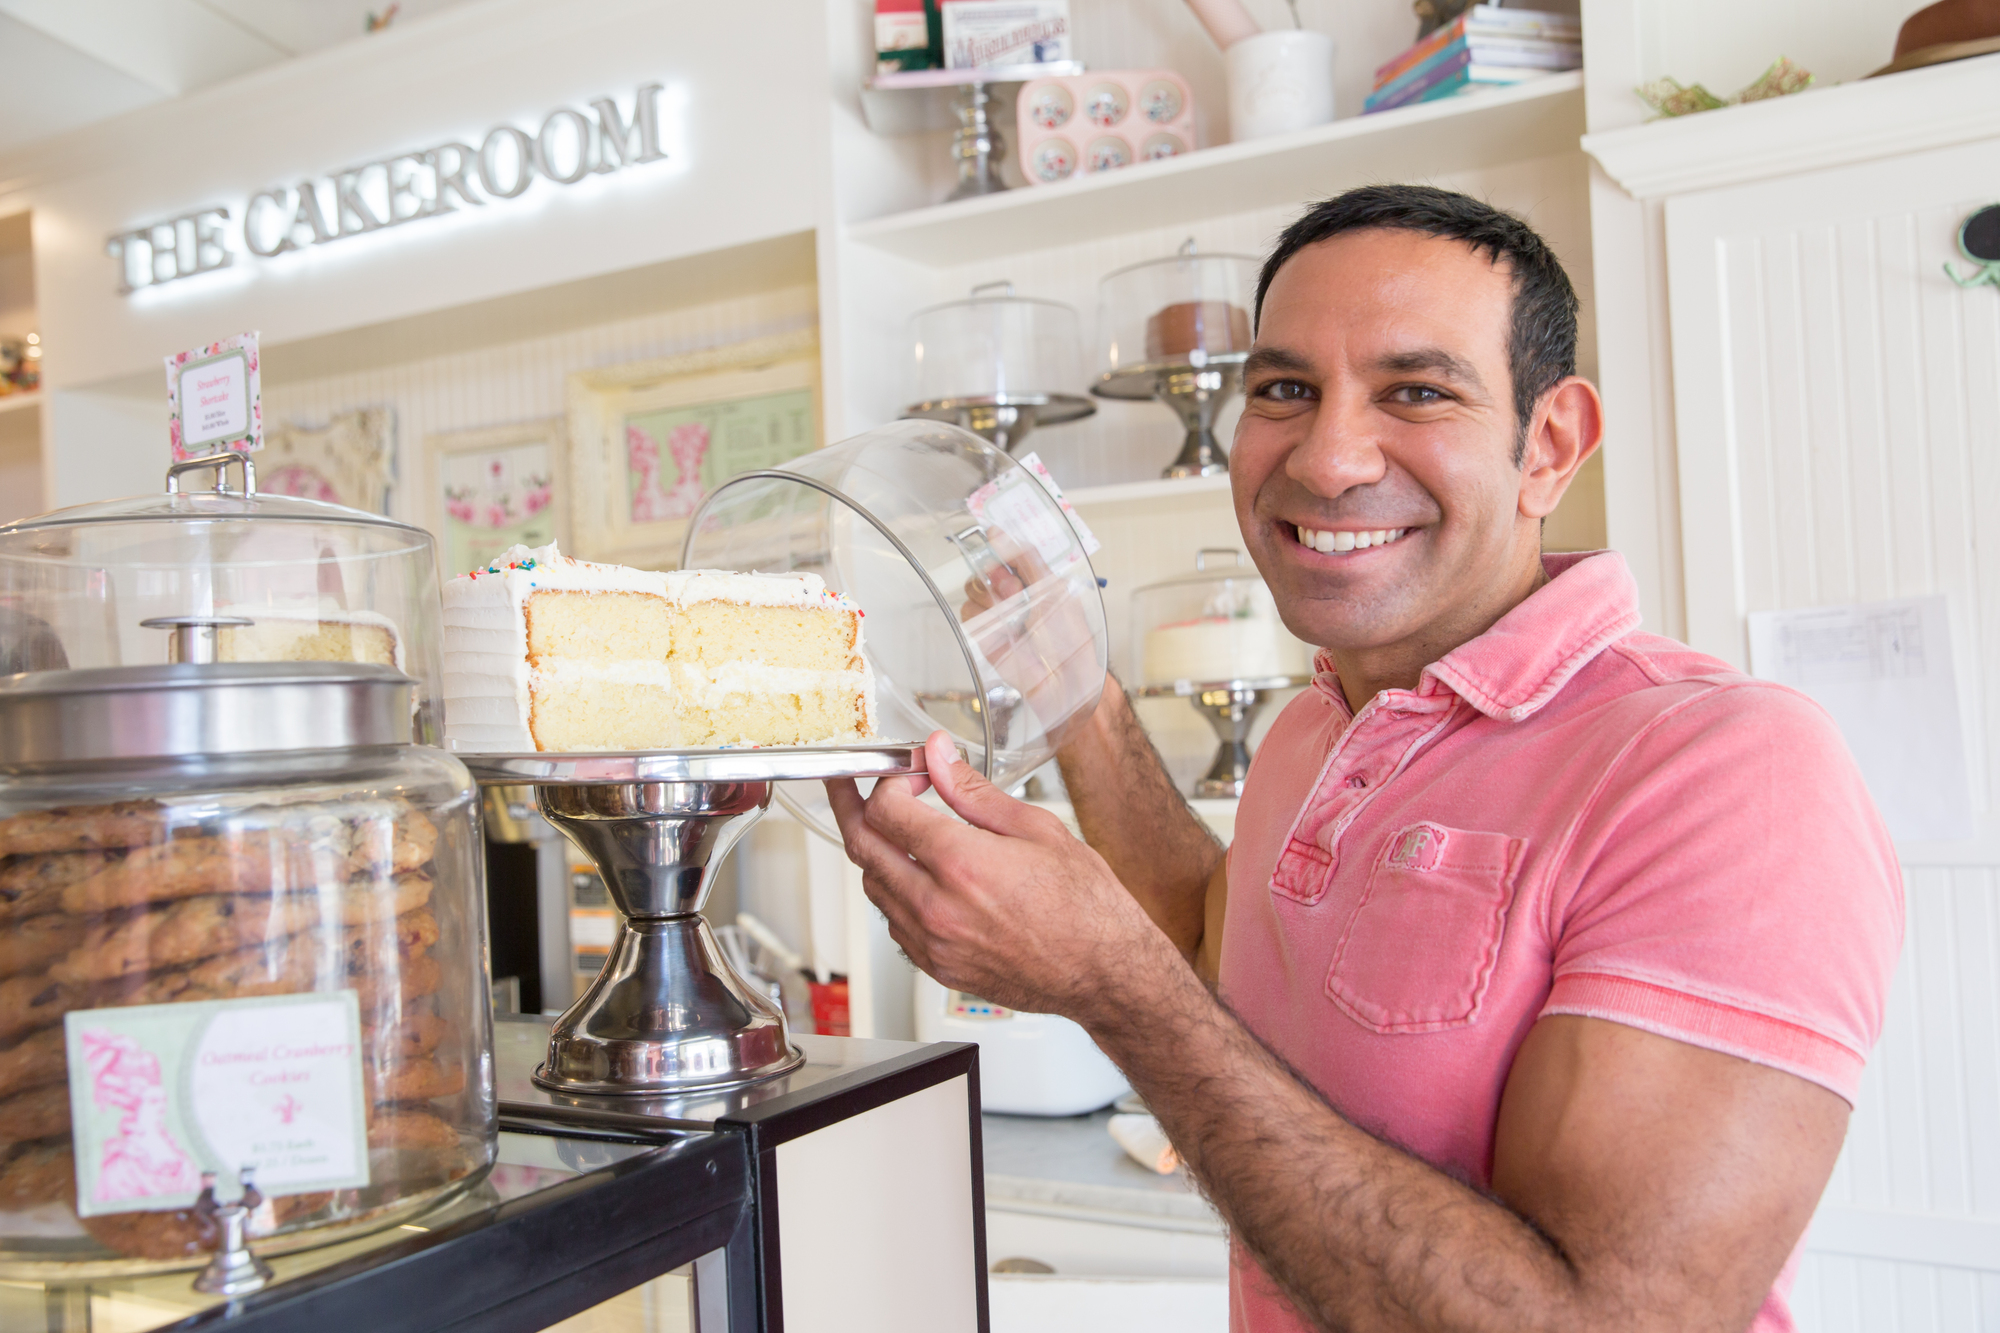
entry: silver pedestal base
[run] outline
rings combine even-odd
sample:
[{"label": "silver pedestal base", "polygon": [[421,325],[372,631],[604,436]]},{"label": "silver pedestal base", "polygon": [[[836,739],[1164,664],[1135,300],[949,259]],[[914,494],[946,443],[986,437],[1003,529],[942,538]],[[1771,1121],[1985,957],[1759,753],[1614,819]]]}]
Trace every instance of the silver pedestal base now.
[{"label": "silver pedestal base", "polygon": [[545,1057],[532,1076],[533,1083],[556,1094],[587,1097],[672,1098],[752,1085],[794,1071],[806,1060],[789,1038],[783,1011],[733,970],[699,912],[723,858],[769,806],[775,780],[922,772],[922,746],[889,743],[871,745],[584,755],[464,755],[468,767],[483,784],[534,784],[539,811],[595,863],[623,920],[600,975],[550,1029]]},{"label": "silver pedestal base", "polygon": [[1152,686],[1133,691],[1141,697],[1185,696],[1209,722],[1218,736],[1219,745],[1208,772],[1197,781],[1191,794],[1199,798],[1240,798],[1251,757],[1248,739],[1260,711],[1272,692],[1308,683],[1309,677],[1277,676],[1204,683],[1183,682],[1173,686]]},{"label": "silver pedestal base", "polygon": [[535,1083],[553,1090],[596,1095],[673,1093],[738,1086],[790,1072],[805,1060],[789,1041],[784,1015],[767,997],[741,979],[722,954],[707,923],[698,914],[657,920],[625,920],[599,976],[551,1030],[546,1059],[534,1072]]},{"label": "silver pedestal base", "polygon": [[543,815],[595,862],[622,917],[617,938],[598,976],[551,1031],[547,1058],[534,1077],[541,1086],[574,1093],[647,1095],[749,1083],[794,1068],[803,1058],[791,1049],[783,1012],[736,975],[698,911],[707,897],[715,867],[769,805],[770,782],[644,783],[539,787],[536,796]]},{"label": "silver pedestal base", "polygon": [[1185,434],[1180,453],[1161,475],[1171,480],[1228,473],[1228,454],[1213,430],[1223,407],[1241,386],[1241,352],[1223,358],[1212,358],[1202,365],[1151,365],[1105,374],[1091,391],[1097,396],[1124,399],[1154,398],[1172,409],[1183,423]]}]

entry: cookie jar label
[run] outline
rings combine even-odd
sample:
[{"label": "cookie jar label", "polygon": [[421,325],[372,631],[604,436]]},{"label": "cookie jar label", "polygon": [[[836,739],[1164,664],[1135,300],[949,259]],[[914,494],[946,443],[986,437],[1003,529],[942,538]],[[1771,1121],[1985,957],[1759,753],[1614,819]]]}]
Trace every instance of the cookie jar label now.
[{"label": "cookie jar label", "polygon": [[72,1011],[64,1017],[79,1215],[182,1208],[196,1202],[204,1170],[232,1183],[248,1165],[266,1196],[364,1186],[369,1180],[358,999],[353,990],[339,992]]}]

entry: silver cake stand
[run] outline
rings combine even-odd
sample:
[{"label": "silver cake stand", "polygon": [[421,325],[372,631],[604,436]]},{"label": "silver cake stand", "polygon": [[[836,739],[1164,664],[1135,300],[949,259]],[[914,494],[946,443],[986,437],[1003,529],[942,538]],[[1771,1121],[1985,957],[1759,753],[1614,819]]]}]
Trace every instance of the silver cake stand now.
[{"label": "silver cake stand", "polygon": [[735,973],[700,913],[717,866],[768,807],[775,781],[920,774],[926,768],[920,743],[612,753],[459,754],[482,785],[534,785],[540,812],[596,864],[623,919],[607,959],[586,992],[552,1025],[545,1059],[532,1076],[539,1087],[562,1094],[667,1097],[746,1086],[796,1070],[806,1058],[791,1044],[781,1009]]},{"label": "silver cake stand", "polygon": [[1209,771],[1196,784],[1192,795],[1207,798],[1240,798],[1250,761],[1249,736],[1259,712],[1271,693],[1311,683],[1312,677],[1281,675],[1210,682],[1178,681],[1169,685],[1144,686],[1131,692],[1138,697],[1187,697],[1210,723],[1218,736],[1219,746]]}]

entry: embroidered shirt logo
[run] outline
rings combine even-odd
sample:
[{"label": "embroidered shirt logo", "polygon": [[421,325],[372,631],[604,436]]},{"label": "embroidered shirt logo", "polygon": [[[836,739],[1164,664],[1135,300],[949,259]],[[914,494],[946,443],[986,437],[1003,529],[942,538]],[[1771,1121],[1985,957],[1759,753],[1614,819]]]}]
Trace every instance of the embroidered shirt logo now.
[{"label": "embroidered shirt logo", "polygon": [[1434,824],[1422,823],[1405,828],[1392,836],[1386,861],[1390,867],[1421,872],[1433,870],[1436,866],[1448,837],[1447,830]]}]

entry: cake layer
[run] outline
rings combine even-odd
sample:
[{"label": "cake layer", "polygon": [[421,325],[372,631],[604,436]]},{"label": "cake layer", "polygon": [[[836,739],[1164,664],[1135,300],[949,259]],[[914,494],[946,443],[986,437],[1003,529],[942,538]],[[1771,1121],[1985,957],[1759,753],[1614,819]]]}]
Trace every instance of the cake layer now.
[{"label": "cake layer", "polygon": [[737,663],[711,670],[688,664],[640,671],[621,666],[599,669],[562,662],[530,674],[530,729],[539,749],[550,751],[699,748],[744,745],[803,744],[867,734],[865,673],[800,670]]},{"label": "cake layer", "polygon": [[444,590],[446,730],[453,747],[467,751],[576,751],[807,744],[867,737],[871,730],[872,680],[861,652],[861,612],[811,575],[751,575],[712,571],[651,572],[566,559],[552,546],[531,551],[518,546],[486,569],[451,581]]},{"label": "cake layer", "polygon": [[859,617],[846,611],[708,600],[679,606],[663,597],[637,592],[590,592],[538,588],[523,602],[527,657],[532,667],[551,660],[692,661],[709,667],[748,662],[830,671],[852,670],[858,647]]},{"label": "cake layer", "polygon": [[229,608],[222,614],[247,616],[253,624],[219,628],[217,636],[217,660],[228,661],[364,662],[402,668],[401,645],[394,627],[385,617],[352,615],[327,618],[270,613],[257,608]]}]

